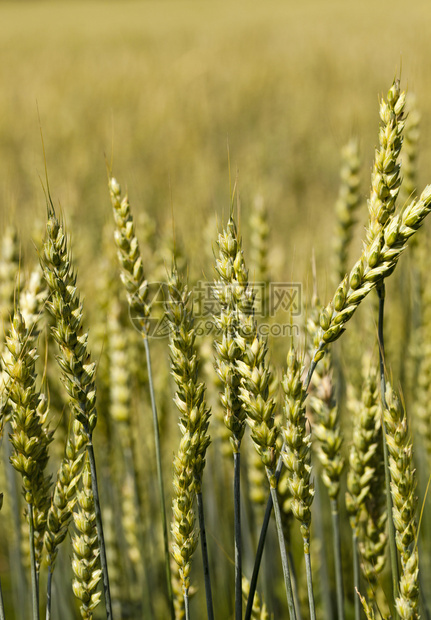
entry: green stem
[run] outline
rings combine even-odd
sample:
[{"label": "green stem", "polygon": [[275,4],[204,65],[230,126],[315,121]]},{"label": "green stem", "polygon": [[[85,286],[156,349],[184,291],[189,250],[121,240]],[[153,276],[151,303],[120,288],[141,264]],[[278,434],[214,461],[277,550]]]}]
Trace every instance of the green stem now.
[{"label": "green stem", "polygon": [[38,583],[36,567],[36,561],[34,543],[34,533],[33,512],[33,508],[32,504],[28,503],[29,532],[30,555],[31,567],[32,598],[32,604],[33,620],[39,620],[39,602]]},{"label": "green stem", "polygon": [[358,539],[357,530],[355,526],[352,533],[353,559],[353,572],[354,590],[353,594],[354,598],[355,620],[360,620],[361,616],[361,605],[358,593],[360,592],[360,569],[359,562]]},{"label": "green stem", "polygon": [[341,547],[339,520],[338,500],[336,498],[331,500],[331,511],[333,531],[333,548],[335,569],[336,585],[338,620],[344,620],[344,599],[343,576],[342,568]]},{"label": "green stem", "polygon": [[430,611],[427,604],[425,588],[423,581],[421,568],[420,570],[419,568],[419,576],[418,574],[419,584],[420,602],[424,619],[426,620],[430,620],[431,616]]},{"label": "green stem", "polygon": [[160,439],[158,417],[153,382],[151,360],[149,344],[146,334],[143,334],[145,350],[151,403],[153,419],[156,457],[157,473],[161,511],[164,544],[165,570],[167,585],[170,610],[172,619],[174,620],[175,616],[173,601],[172,581],[170,563],[170,559],[166,510],[162,469]]},{"label": "green stem", "polygon": [[0,620],[5,620],[5,615],[3,597],[1,585],[1,581],[0,583]]},{"label": "green stem", "polygon": [[203,501],[202,494],[201,492],[197,494],[198,518],[199,520],[200,536],[203,566],[206,600],[207,614],[208,620],[214,620],[213,606],[210,575],[206,534]]},{"label": "green stem", "polygon": [[302,617],[299,597],[297,584],[297,580],[295,566],[292,553],[289,549],[287,552],[288,558],[288,562],[290,571],[291,579],[293,594],[294,602],[297,618],[297,620],[302,620]]},{"label": "green stem", "polygon": [[47,587],[47,592],[46,613],[46,620],[51,620],[51,605],[52,583],[52,578],[53,574],[52,570],[52,566],[49,566],[48,570]]},{"label": "green stem", "polygon": [[[327,533],[326,524],[322,518],[315,520],[314,525],[317,539],[322,541],[319,550],[320,585],[322,613],[324,618],[335,618],[335,613],[331,589],[332,586],[330,576],[329,566],[330,554],[327,543]],[[322,502],[322,490],[323,483],[319,475],[315,482],[315,494],[313,503],[315,514],[319,515],[323,514],[326,509]]]},{"label": "green stem", "polygon": [[86,447],[89,460],[91,475],[92,488],[94,503],[96,521],[96,525],[100,554],[100,560],[102,571],[103,584],[105,597],[105,607],[107,620],[112,620],[112,609],[110,591],[108,569],[102,519],[98,487],[95,458],[91,435],[88,435],[88,442]]},{"label": "green stem", "polygon": [[185,620],[190,620],[189,598],[188,593],[188,588],[185,588],[183,594],[184,604]]},{"label": "green stem", "polygon": [[235,620],[242,620],[242,567],[241,544],[241,521],[240,498],[240,452],[235,452],[234,455],[234,537],[235,559]]},{"label": "green stem", "polygon": [[292,587],[288,560],[283,532],[281,515],[276,488],[270,488],[274,508],[274,512],[279,543],[281,557],[285,588],[290,620],[297,620]]},{"label": "green stem", "polygon": [[311,559],[310,555],[309,550],[310,543],[309,538],[304,538],[304,553],[306,570],[307,584],[308,595],[310,614],[310,620],[316,620],[314,596],[312,578],[311,563]]},{"label": "green stem", "polygon": [[[400,578],[398,564],[398,557],[395,536],[395,529],[393,521],[392,510],[391,481],[390,475],[388,451],[386,437],[386,426],[384,420],[384,416],[382,411],[383,446],[386,496],[389,531],[389,543],[391,564],[393,591],[393,598],[394,602],[398,592],[398,586]],[[379,300],[378,325],[378,337],[379,351],[380,373],[381,395],[383,410],[386,410],[386,401],[385,394],[386,390],[385,367],[384,330],[383,331],[384,320],[385,284],[383,280],[376,287]],[[395,611],[396,617],[399,616]]]},{"label": "green stem", "polygon": [[[272,511],[273,503],[272,494],[270,493],[266,508],[258,544],[252,576],[250,583],[250,587],[245,614],[245,620],[250,620],[252,612],[253,603],[256,589],[258,576],[262,557],[265,544],[266,536]],[[277,476],[280,477],[281,466]]]},{"label": "green stem", "polygon": [[[150,564],[149,557],[148,548],[143,541],[143,537],[142,528],[140,528],[138,537],[139,547],[141,551],[142,561],[140,569],[136,571],[137,576],[142,592],[142,609],[152,609],[152,592],[149,577],[149,568]],[[138,520],[143,523],[140,497],[139,494],[138,482],[136,476],[136,469],[134,463],[133,454],[130,445],[123,448],[123,454],[125,467],[127,474],[133,480],[133,500]]]}]

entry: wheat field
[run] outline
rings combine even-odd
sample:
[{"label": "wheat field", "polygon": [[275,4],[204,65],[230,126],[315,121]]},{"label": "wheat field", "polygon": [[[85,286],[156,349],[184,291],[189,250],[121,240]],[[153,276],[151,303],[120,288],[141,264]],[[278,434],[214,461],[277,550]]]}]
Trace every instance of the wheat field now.
[{"label": "wheat field", "polygon": [[0,76],[4,95],[0,100],[0,366],[1,406],[0,619],[283,618],[296,619],[429,618],[431,613],[430,418],[431,285],[428,266],[429,249],[431,92],[428,76],[429,43],[425,26],[431,14],[427,2],[364,2],[354,7],[339,1],[200,3],[192,0],[68,2],[0,2]]}]

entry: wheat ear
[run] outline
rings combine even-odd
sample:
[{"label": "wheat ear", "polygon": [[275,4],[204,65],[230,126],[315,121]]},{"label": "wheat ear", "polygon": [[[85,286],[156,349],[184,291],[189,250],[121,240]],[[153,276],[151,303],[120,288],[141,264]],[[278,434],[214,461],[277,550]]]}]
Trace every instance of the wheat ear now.
[{"label": "wheat ear", "polygon": [[72,566],[74,577],[72,585],[75,596],[81,601],[80,610],[83,620],[92,620],[94,610],[100,602],[102,592],[96,592],[102,575],[100,567],[100,555],[96,523],[95,507],[92,486],[91,473],[89,459],[87,453],[81,478],[82,488],[77,490],[77,503],[78,509],[73,512],[75,531],[72,535],[72,545],[73,553]]},{"label": "wheat ear", "polygon": [[[253,601],[251,614],[250,619],[253,620],[269,620],[270,616],[268,612],[266,604],[261,598],[257,592],[255,592]],[[250,591],[250,584],[246,577],[243,575],[242,583],[242,587],[244,602],[247,602],[249,597]]]},{"label": "wheat ear", "polygon": [[[314,415],[315,421],[313,431],[317,440],[316,452],[322,468],[321,473],[322,480],[328,491],[331,507],[331,516],[333,532],[333,549],[336,584],[338,619],[344,620],[344,594],[340,532],[339,523],[339,494],[341,477],[344,467],[344,460],[341,450],[343,440],[340,425],[338,405],[335,398],[335,392],[332,373],[332,358],[330,350],[323,359],[321,365],[317,367],[312,379],[312,394],[310,398],[310,408]],[[318,315],[318,300],[315,296],[311,313],[307,323],[307,331],[312,341],[319,327],[315,320]]]},{"label": "wheat ear", "polygon": [[237,341],[243,351],[243,359],[237,361],[237,367],[241,375],[239,394],[247,414],[246,421],[250,429],[252,440],[265,468],[271,492],[281,555],[286,594],[290,617],[295,619],[296,613],[288,559],[284,537],[282,517],[277,494],[277,477],[275,473],[278,458],[277,441],[279,430],[275,422],[275,401],[270,395],[271,374],[266,364],[267,345],[264,339],[258,336],[256,325],[254,325],[254,340],[249,344],[244,338],[238,337]]},{"label": "wheat ear", "polygon": [[338,281],[343,279],[347,270],[348,251],[353,235],[353,229],[356,222],[355,214],[360,204],[360,160],[358,139],[352,139],[348,143],[342,150],[342,163],[340,175],[341,179],[339,193],[335,208],[337,218],[334,238],[335,266],[335,271]]},{"label": "wheat ear", "polygon": [[221,333],[221,340],[215,341],[216,353],[216,371],[221,381],[223,389],[220,397],[224,412],[224,422],[230,433],[230,438],[234,459],[234,509],[235,523],[234,527],[235,555],[235,620],[242,618],[242,590],[240,492],[240,448],[245,429],[246,412],[239,396],[239,389],[241,378],[237,365],[242,356],[242,351],[237,341],[238,335],[248,342],[254,334],[253,308],[254,296],[248,282],[248,275],[243,255],[241,240],[238,234],[232,213],[226,228],[218,237],[219,254],[216,260],[216,270],[219,278],[215,283],[214,293],[220,305],[220,313],[215,322]]},{"label": "wheat ear", "polygon": [[84,451],[87,443],[87,437],[83,434],[82,425],[75,419],[70,425],[64,456],[57,473],[57,477],[51,497],[51,501],[47,514],[47,524],[44,539],[45,548],[47,553],[48,574],[46,620],[51,620],[51,601],[52,581],[54,569],[59,547],[66,537],[77,495],[77,488],[81,474],[85,455]]},{"label": "wheat ear", "polygon": [[320,323],[319,342],[314,353],[313,362],[316,363],[323,357],[326,346],[340,337],[345,329],[345,325],[351,318],[361,302],[381,281],[393,272],[403,251],[406,249],[408,240],[419,230],[425,218],[431,210],[431,185],[427,185],[418,200],[414,200],[399,214],[393,217],[385,230],[380,232],[371,245],[365,244],[361,257],[348,275],[339,286],[333,298],[327,307],[323,309],[320,315]]},{"label": "wheat ear", "polygon": [[[384,489],[384,480],[382,438],[381,405],[379,397],[377,368],[365,368],[364,383],[360,402],[353,397],[351,385],[348,394],[349,411],[354,419],[353,439],[349,455],[349,468],[347,478],[346,506],[349,514],[353,540],[354,564],[354,589],[360,591],[359,574],[359,551],[362,559],[361,565],[365,580],[368,585],[367,594],[371,597],[378,582],[378,578],[385,565],[387,536],[385,529],[387,516]],[[355,617],[359,618],[359,599],[355,594]]]},{"label": "wheat ear", "polygon": [[57,359],[63,375],[64,383],[69,396],[69,402],[74,418],[82,425],[82,429],[87,441],[86,446],[90,464],[96,519],[104,586],[106,615],[108,619],[112,619],[112,609],[110,595],[108,570],[104,540],[93,443],[93,434],[97,421],[95,376],[96,366],[92,361],[87,347],[88,335],[84,330],[82,318],[83,308],[76,285],[76,277],[73,273],[67,237],[49,198],[47,208],[48,216],[45,239],[41,256],[41,264],[50,292],[50,298],[47,304],[48,309],[55,319],[55,325],[52,329],[52,333],[59,347],[60,354]]},{"label": "wheat ear", "polygon": [[401,557],[401,567],[402,571],[399,584],[399,595],[396,599],[396,608],[401,620],[415,620],[419,618],[419,564],[415,515],[417,501],[416,494],[416,478],[413,460],[413,449],[408,427],[407,418],[400,401],[389,382],[386,388],[386,407],[384,413],[384,417],[386,428],[386,438],[389,455],[389,465],[391,481],[391,491],[393,503],[392,516],[396,532],[396,544]]},{"label": "wheat ear", "polygon": [[154,390],[148,333],[150,313],[150,305],[148,301],[148,283],[145,277],[143,263],[137,238],[135,234],[134,222],[129,203],[128,196],[121,197],[121,188],[116,178],[110,177],[108,183],[115,224],[114,235],[120,267],[120,276],[125,287],[131,315],[143,337],[146,357],[153,422],[161,516],[164,545],[165,568],[169,601],[172,619],[174,614],[171,573],[167,522],[161,454],[158,416]]},{"label": "wheat ear", "polygon": [[418,146],[420,134],[420,124],[421,116],[417,106],[416,96],[412,93],[408,93],[406,99],[406,106],[408,110],[404,132],[403,153],[403,159],[402,163],[403,177],[401,186],[400,199],[402,203],[405,202],[415,196],[417,189],[417,184],[418,168],[417,164],[418,152]]},{"label": "wheat ear", "polygon": [[295,351],[291,348],[287,357],[287,370],[282,382],[283,390],[285,394],[284,410],[286,418],[285,424],[281,427],[284,443],[281,455],[284,465],[289,473],[288,484],[292,496],[291,509],[294,516],[300,523],[306,566],[310,614],[311,620],[315,619],[315,609],[311,570],[310,548],[311,505],[314,498],[314,486],[311,480],[311,434],[307,432],[307,421],[305,413],[305,403],[306,393],[301,377],[303,369]]},{"label": "wheat ear", "polygon": [[[9,442],[4,442],[4,464],[7,477],[7,491],[13,517],[11,521],[12,534],[8,539],[8,552],[11,569],[18,577],[12,581],[12,590],[15,608],[24,614],[24,607],[23,603],[26,599],[26,576],[21,556],[22,538],[20,498],[13,469],[8,466],[11,453],[11,447]],[[14,309],[15,291],[19,289],[20,258],[20,244],[16,228],[12,225],[8,225],[2,232],[0,243],[0,326],[4,334],[8,332]],[[9,378],[4,366],[2,357],[5,352],[4,338],[0,342],[0,433],[3,434],[5,426],[9,422],[11,414],[11,408],[8,401],[8,385]]]},{"label": "wheat ear", "polygon": [[39,619],[39,593],[38,574],[40,567],[44,531],[46,526],[46,516],[49,499],[50,477],[44,473],[48,462],[48,447],[53,434],[46,426],[47,411],[43,398],[37,391],[35,385],[36,376],[35,372],[36,350],[27,346],[28,332],[21,314],[17,310],[12,321],[10,333],[6,340],[6,345],[9,354],[6,359],[6,368],[10,378],[9,397],[12,408],[10,440],[15,451],[10,460],[13,466],[22,476],[24,496],[27,504],[30,540],[33,616],[34,620]]},{"label": "wheat ear", "polygon": [[379,146],[376,150],[371,180],[371,191],[368,203],[369,219],[367,230],[367,244],[371,245],[381,232],[390,222],[395,211],[396,201],[400,190],[401,182],[399,157],[403,140],[403,132],[405,124],[404,111],[406,96],[400,89],[400,81],[396,79],[387,94],[387,102],[383,98],[380,103],[380,112],[381,126],[379,132]]},{"label": "wheat ear", "polygon": [[208,618],[214,618],[205,529],[205,525],[202,495],[202,477],[205,464],[206,452],[210,442],[208,431],[210,414],[205,401],[205,385],[198,381],[199,360],[196,349],[196,335],[193,316],[190,306],[190,294],[174,266],[171,273],[168,286],[169,298],[166,308],[170,329],[170,353],[172,374],[177,387],[175,402],[180,413],[179,425],[181,433],[180,447],[174,461],[174,489],[172,534],[174,539],[173,548],[173,556],[179,567],[179,573],[182,584],[186,618],[189,617],[188,601],[189,597],[191,561],[197,544],[197,537],[194,526],[195,518],[193,507],[193,501],[196,494],[199,508],[199,522],[204,570]]}]

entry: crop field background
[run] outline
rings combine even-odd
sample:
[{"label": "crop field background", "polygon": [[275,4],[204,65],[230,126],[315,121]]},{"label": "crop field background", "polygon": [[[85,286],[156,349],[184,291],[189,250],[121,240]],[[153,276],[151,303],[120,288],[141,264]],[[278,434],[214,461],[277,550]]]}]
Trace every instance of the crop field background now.
[{"label": "crop field background", "polygon": [[[6,619],[36,618],[32,602],[26,501],[21,492],[21,476],[9,465],[13,383],[5,338],[33,269],[44,263],[48,196],[65,231],[83,307],[83,327],[96,369],[98,423],[93,435],[115,618],[169,618],[170,608],[165,572],[148,367],[140,330],[131,320],[116,258],[112,212],[113,176],[128,195],[151,297],[171,271],[173,254],[191,289],[221,279],[215,268],[218,234],[225,230],[233,210],[251,282],[264,279],[300,292],[300,306],[284,308],[272,321],[291,330],[270,332],[268,357],[276,377],[281,378],[292,342],[307,370],[314,336],[310,326],[319,311],[314,292],[325,307],[340,284],[334,249],[343,147],[353,139],[359,146],[359,201],[344,271],[348,274],[364,250],[373,163],[379,140],[379,104],[397,78],[407,94],[406,121],[420,115],[418,150],[415,163],[417,196],[431,180],[430,2],[322,1],[100,1],[0,2],[0,262],[2,426],[0,484],[4,502],[0,515],[0,575]],[[386,284],[385,374],[405,406],[418,483],[410,496],[415,508],[414,549],[418,544],[422,593],[418,609],[395,612],[388,544],[368,562],[372,565],[385,558],[375,577],[361,576],[359,591],[369,599],[368,617],[431,618],[431,537],[430,498],[425,498],[431,463],[430,383],[431,317],[426,304],[431,298],[429,271],[429,225],[426,221]],[[203,483],[215,618],[241,618],[235,603],[233,458],[219,397],[224,387],[214,368],[216,332],[205,325],[196,342],[211,417],[208,432],[211,437]],[[352,514],[347,512],[345,501],[356,408],[367,388],[375,399],[380,379],[375,376],[372,390],[366,368],[379,366],[377,295],[373,289],[350,321],[340,341],[333,345],[333,388],[343,439],[341,450],[345,462],[338,496],[344,591],[344,618],[359,619],[353,582]],[[313,433],[320,417],[307,402],[307,427],[313,435],[312,474],[316,493],[311,509],[311,557],[317,618],[339,618],[331,527],[331,508]],[[59,322],[40,310],[36,385],[48,395],[50,430],[55,431],[46,472],[55,482],[73,417],[56,356],[59,350],[49,330]],[[149,338],[160,430],[161,459],[170,545],[172,541],[173,461],[181,441],[167,338]],[[269,486],[264,469],[259,470],[247,429],[242,454],[242,571],[250,581]],[[268,610],[255,611],[252,618],[289,618],[275,524],[271,520],[258,588]],[[72,588],[72,534],[67,534],[58,552],[52,587],[52,619],[70,620],[81,616]],[[297,521],[290,523],[289,561],[295,566],[297,619],[310,617],[302,539]],[[190,618],[207,617],[202,561],[197,548],[191,569]],[[40,618],[46,615],[47,557],[40,568]],[[284,393],[279,386],[271,389],[281,418]],[[259,272],[259,243],[263,243],[267,273]],[[94,611],[94,619],[106,618],[104,596]],[[401,190],[397,211],[412,198]],[[316,399],[322,373],[310,387]],[[154,308],[156,320],[162,320],[163,303]],[[407,155],[400,153],[402,178]],[[92,610],[81,611],[83,618],[92,618]],[[400,571],[406,560],[399,548]]]}]

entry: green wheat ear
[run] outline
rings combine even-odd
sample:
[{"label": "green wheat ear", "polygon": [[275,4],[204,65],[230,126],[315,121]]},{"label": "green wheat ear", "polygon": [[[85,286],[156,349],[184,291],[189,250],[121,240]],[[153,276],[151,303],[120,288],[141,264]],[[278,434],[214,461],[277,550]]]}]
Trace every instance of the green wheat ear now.
[{"label": "green wheat ear", "polygon": [[11,410],[11,432],[9,437],[13,447],[13,453],[10,459],[13,466],[22,476],[23,493],[27,507],[27,515],[28,519],[31,581],[31,594],[33,618],[39,620],[39,576],[45,528],[46,524],[51,478],[44,473],[48,462],[48,447],[54,434],[48,430],[46,421],[48,412],[47,401],[35,388],[36,375],[35,371],[36,349],[30,347],[34,344],[29,334],[21,314],[18,309],[14,315],[6,342],[7,353],[5,361],[6,370],[10,378],[7,394]]},{"label": "green wheat ear", "polygon": [[382,434],[381,409],[377,368],[371,367],[365,368],[364,381],[360,402],[353,397],[351,385],[348,394],[348,403],[349,411],[354,421],[352,445],[350,449],[347,479],[346,508],[349,514],[353,534],[354,544],[361,555],[361,567],[367,586],[367,594],[372,598],[379,581],[380,575],[386,564],[386,547],[387,541],[386,524],[387,520],[382,442],[383,438]]},{"label": "green wheat ear", "polygon": [[121,197],[121,187],[115,178],[109,178],[109,188],[115,224],[114,236],[117,249],[117,254],[120,266],[120,276],[125,288],[130,309],[137,321],[143,334],[146,334],[150,312],[150,306],[147,301],[148,295],[148,284],[144,274],[144,268],[138,241],[135,232],[133,217],[131,213],[128,196]]},{"label": "green wheat ear", "polygon": [[340,184],[339,195],[335,206],[335,210],[337,219],[334,240],[335,264],[335,270],[337,281],[341,281],[344,277],[347,271],[349,246],[352,240],[353,234],[353,229],[356,222],[355,216],[361,201],[360,192],[360,165],[359,144],[357,139],[353,139],[342,149],[342,163],[340,177]]},{"label": "green wheat ear", "polygon": [[78,508],[73,511],[73,518],[75,531],[72,535],[72,548],[73,552],[72,567],[74,578],[72,585],[75,596],[81,601],[80,610],[83,620],[92,620],[94,610],[100,602],[102,593],[97,591],[102,575],[102,571],[100,567],[100,554],[98,544],[94,499],[92,489],[91,475],[89,462],[87,456],[81,478],[83,487],[77,491],[77,504]]},{"label": "green wheat ear", "polygon": [[405,125],[404,113],[406,94],[400,90],[400,81],[396,79],[388,92],[386,102],[383,98],[380,103],[380,111],[381,125],[379,133],[379,146],[376,151],[371,180],[371,189],[370,198],[368,202],[369,218],[366,241],[369,247],[373,242],[390,223],[395,211],[396,201],[401,187],[400,162],[398,161],[403,141],[403,132]]},{"label": "green wheat ear", "polygon": [[393,504],[392,515],[396,533],[396,545],[401,557],[401,566],[402,570],[399,587],[399,595],[396,599],[396,606],[398,613],[403,620],[419,618],[419,560],[417,542],[416,511],[417,507],[416,486],[416,473],[413,462],[413,447],[409,431],[406,414],[401,403],[392,387],[388,382],[385,395],[386,407],[384,414],[386,437],[389,455],[389,465],[391,481],[391,492]]},{"label": "green wheat ear", "polygon": [[[106,612],[108,619],[112,618],[112,613],[108,571],[98,488],[93,442],[93,432],[97,423],[96,396],[96,363],[92,362],[88,347],[88,334],[83,327],[83,308],[76,285],[76,277],[73,272],[67,237],[63,226],[59,221],[48,195],[48,218],[46,226],[46,233],[40,259],[45,279],[49,288],[50,296],[46,306],[56,321],[51,331],[59,349],[57,360],[61,370],[64,385],[69,396],[69,404],[75,421],[81,426],[77,433],[84,435],[86,442],[86,449],[91,469],[92,491],[94,498],[97,532],[102,570]],[[52,581],[48,580],[48,591]],[[50,604],[50,592],[48,592],[48,599]]]},{"label": "green wheat ear", "polygon": [[45,534],[45,546],[47,553],[47,561],[50,573],[52,574],[60,545],[66,537],[77,495],[77,489],[81,474],[85,456],[84,448],[88,442],[82,431],[82,426],[76,420],[71,423],[64,456],[57,473],[57,477],[52,494],[51,501],[47,516],[47,526]]},{"label": "green wheat ear", "polygon": [[301,531],[304,541],[310,539],[311,507],[314,497],[314,488],[311,478],[311,435],[307,430],[307,423],[305,407],[306,392],[301,379],[303,368],[293,349],[288,353],[286,374],[283,378],[282,385],[285,396],[284,409],[286,421],[281,429],[284,441],[284,449],[281,454],[285,466],[290,475],[288,483],[292,498],[291,505],[292,513],[301,525]]},{"label": "green wheat ear", "polygon": [[338,287],[333,298],[326,308],[321,311],[320,318],[320,326],[319,343],[312,360],[316,363],[323,357],[326,346],[340,337],[345,330],[345,326],[355,312],[361,302],[377,284],[393,272],[401,255],[406,248],[408,240],[417,232],[422,225],[425,218],[431,210],[431,185],[427,185],[418,200],[414,200],[399,214],[392,217],[389,224],[376,237],[371,244],[366,243],[360,259]]},{"label": "green wheat ear", "polygon": [[22,475],[24,497],[27,504],[32,507],[34,526],[34,541],[36,557],[36,570],[39,571],[49,502],[49,494],[52,478],[45,473],[49,458],[48,447],[53,438],[53,432],[48,429],[47,421],[48,411],[46,396],[37,391],[35,383],[36,379],[35,366],[37,355],[35,348],[30,348],[33,344],[21,313],[17,310],[12,321],[10,332],[6,339],[7,354],[6,359],[6,370],[10,377],[9,390],[9,401],[12,408],[10,440],[14,449],[11,459],[12,466]]},{"label": "green wheat ear", "polygon": [[83,329],[83,308],[76,285],[76,276],[73,272],[65,231],[52,210],[48,219],[46,227],[46,236],[41,257],[41,264],[50,293],[47,308],[55,320],[55,324],[51,331],[59,347],[58,361],[64,377],[64,384],[70,399],[70,404],[74,417],[82,424],[85,434],[90,438],[97,423],[95,378],[96,364],[91,361],[88,351],[88,335]]},{"label": "green wheat ear", "polygon": [[250,341],[254,332],[254,323],[253,314],[254,294],[248,283],[248,272],[245,265],[241,243],[233,216],[229,220],[225,231],[218,236],[219,255],[216,259],[216,270],[219,278],[215,283],[214,293],[219,302],[221,310],[220,316],[215,319],[216,326],[221,330],[222,339],[215,342],[216,352],[216,371],[223,385],[223,391],[220,397],[224,411],[224,422],[230,433],[230,441],[234,453],[239,452],[246,422],[246,412],[239,396],[239,388],[241,380],[241,375],[237,366],[237,361],[241,360],[243,353],[237,339],[242,338],[242,350],[246,342]]}]

